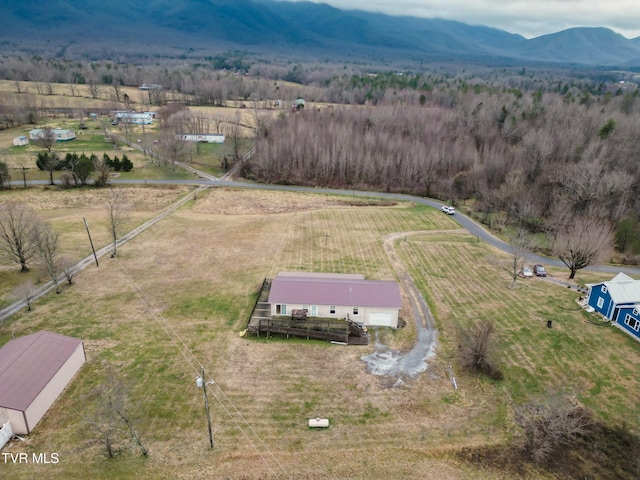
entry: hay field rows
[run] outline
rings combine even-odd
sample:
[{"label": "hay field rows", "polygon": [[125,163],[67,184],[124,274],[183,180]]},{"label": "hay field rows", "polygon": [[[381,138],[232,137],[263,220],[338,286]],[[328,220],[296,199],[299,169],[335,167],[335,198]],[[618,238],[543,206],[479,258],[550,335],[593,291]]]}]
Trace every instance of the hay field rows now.
[{"label": "hay field rows", "polygon": [[[570,379],[564,372],[574,372],[573,379],[583,387],[581,399],[613,422],[621,417],[622,391],[638,392],[638,346],[616,330],[584,327],[582,312],[572,311],[575,299],[568,291],[536,279],[509,290],[508,279],[496,262],[501,254],[463,234],[445,233],[414,235],[396,242],[396,248],[434,312],[443,343],[429,371],[413,380],[378,377],[369,374],[360,358],[374,347],[348,347],[308,341],[240,337],[261,281],[281,270],[360,272],[373,279],[394,278],[394,271],[383,250],[383,236],[392,232],[449,231],[458,227],[451,218],[427,207],[403,203],[375,206],[376,201],[310,194],[212,189],[121,248],[117,259],[104,259],[99,268],[87,268],[63,294],[38,301],[32,313],[22,312],[0,325],[0,341],[45,329],[84,339],[88,362],[24,444],[14,444],[10,451],[59,452],[58,465],[1,465],[14,478],[79,478],[364,479],[375,478],[414,479],[513,479],[513,473],[471,463],[457,454],[464,449],[509,442],[514,434],[509,395],[519,402],[530,391],[536,392]],[[95,446],[87,446],[87,397],[104,379],[109,364],[131,383],[130,396],[137,408],[139,431],[150,453],[147,459],[129,450],[107,462]],[[456,371],[460,388],[454,391],[446,373],[455,349],[455,328],[481,316],[494,319],[503,335],[505,381],[497,384]],[[99,225],[101,209],[63,205],[42,213],[63,226],[66,241],[83,249],[81,235],[70,227],[72,217],[86,215]],[[202,393],[194,385],[201,363],[214,380],[210,397],[216,447],[208,450]],[[410,309],[400,311],[410,326],[398,331],[379,330],[376,340],[401,350],[412,344]],[[307,429],[307,418],[329,417],[332,427],[324,432]],[[528,466],[518,473],[524,478],[558,478]],[[554,315],[554,330],[543,328],[548,315]],[[139,223],[151,212],[137,212],[131,223]],[[171,197],[159,195],[155,211]],[[107,243],[103,235],[96,244]]]}]

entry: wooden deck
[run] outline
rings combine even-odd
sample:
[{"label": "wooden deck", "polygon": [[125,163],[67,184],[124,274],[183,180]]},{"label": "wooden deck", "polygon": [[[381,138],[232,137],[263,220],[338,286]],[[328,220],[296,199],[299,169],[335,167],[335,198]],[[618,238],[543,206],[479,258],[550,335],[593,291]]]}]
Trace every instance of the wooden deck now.
[{"label": "wooden deck", "polygon": [[268,301],[271,285],[271,279],[265,279],[262,285],[247,325],[247,332],[259,335],[283,335],[287,337],[291,336],[300,338],[324,340],[357,345],[368,345],[369,337],[368,333],[354,331],[353,326],[343,319],[317,318],[296,319],[289,316],[271,316],[271,305]]}]

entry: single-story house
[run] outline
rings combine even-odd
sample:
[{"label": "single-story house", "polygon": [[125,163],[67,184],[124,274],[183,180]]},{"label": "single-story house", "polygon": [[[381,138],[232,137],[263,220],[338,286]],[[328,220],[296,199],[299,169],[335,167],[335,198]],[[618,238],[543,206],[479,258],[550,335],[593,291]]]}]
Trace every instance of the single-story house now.
[{"label": "single-story house", "polygon": [[222,144],[225,140],[225,135],[221,134],[177,134],[176,138],[183,141],[197,142]]},{"label": "single-story house", "polygon": [[[66,129],[51,129],[51,131],[54,136],[56,141],[59,142],[72,140],[76,138],[75,131]],[[29,133],[29,138],[32,140],[43,139],[45,130],[37,128],[38,129],[32,129]]]},{"label": "single-story house", "polygon": [[16,146],[24,146],[28,145],[29,142],[27,137],[25,136],[18,136],[13,139],[13,145]]},{"label": "single-story house", "polygon": [[612,279],[608,281],[588,285],[587,304],[607,319],[627,333],[640,340],[640,280],[636,280],[621,272]]},{"label": "single-story house", "polygon": [[85,362],[86,358],[82,340],[46,331],[41,331],[33,334],[11,340],[0,349],[0,425],[10,421],[13,432],[17,434],[26,434],[30,433]]},{"label": "single-story house", "polygon": [[153,116],[149,113],[122,112],[120,112],[115,114],[115,118],[120,122],[125,123],[139,125],[148,125],[153,123]]},{"label": "single-story house", "polygon": [[394,281],[365,280],[363,275],[289,272],[280,272],[272,281],[268,302],[271,304],[271,316],[290,315],[293,310],[306,310],[308,317],[344,318],[366,326],[381,326],[397,328],[399,312],[402,303],[399,285]]}]

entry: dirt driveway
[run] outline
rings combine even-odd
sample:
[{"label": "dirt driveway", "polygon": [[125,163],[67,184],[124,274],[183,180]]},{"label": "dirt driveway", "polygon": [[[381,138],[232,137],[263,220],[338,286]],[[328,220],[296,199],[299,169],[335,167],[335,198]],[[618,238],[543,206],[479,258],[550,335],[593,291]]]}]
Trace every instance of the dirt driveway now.
[{"label": "dirt driveway", "polygon": [[[375,352],[360,358],[367,364],[368,371],[374,375],[394,377],[398,379],[397,384],[401,384],[404,378],[413,378],[427,369],[429,360],[435,357],[438,335],[432,315],[424,298],[415,285],[410,275],[395,250],[395,240],[418,234],[424,235],[436,233],[443,233],[443,231],[413,231],[387,234],[384,239],[384,249],[398,277],[402,290],[411,303],[416,329],[416,344],[407,352],[395,351],[379,342],[375,330],[373,332]],[[455,230],[446,232],[459,232]]]}]

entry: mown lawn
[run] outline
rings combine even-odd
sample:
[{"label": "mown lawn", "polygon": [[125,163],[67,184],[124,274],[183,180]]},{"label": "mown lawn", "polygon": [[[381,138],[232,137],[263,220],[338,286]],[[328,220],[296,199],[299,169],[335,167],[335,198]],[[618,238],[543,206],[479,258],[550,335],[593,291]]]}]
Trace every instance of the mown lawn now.
[{"label": "mown lawn", "polygon": [[[403,203],[384,206],[333,196],[214,188],[121,248],[117,259],[103,259],[99,267],[85,270],[70,289],[37,302],[33,313],[22,312],[0,325],[0,344],[12,337],[46,329],[84,339],[88,362],[24,444],[14,444],[11,451],[59,452],[61,460],[57,466],[8,465],[6,471],[18,479],[45,475],[56,478],[212,478],[246,479],[281,478],[514,479],[513,470],[498,470],[488,463],[469,463],[456,453],[480,446],[508,444],[518,434],[512,422],[512,404],[550,388],[571,387],[599,417],[619,422],[625,397],[638,390],[638,346],[614,329],[585,324],[570,292],[536,278],[513,288],[500,264],[507,258],[463,233],[451,218],[427,207]],[[363,273],[369,279],[392,279],[395,273],[383,249],[384,234],[415,231],[440,232],[405,236],[395,246],[435,313],[441,344],[429,370],[415,379],[377,377],[367,372],[362,358],[376,347],[344,347],[323,342],[239,337],[263,279],[283,270]],[[93,407],[92,394],[104,383],[109,367],[128,383],[134,418],[150,455],[146,459],[127,446],[116,459],[106,460],[88,432],[86,421]],[[504,381],[494,382],[455,370],[459,390],[453,390],[448,371],[455,366],[456,331],[478,318],[490,318],[499,324]],[[201,364],[214,382],[209,391],[216,446],[208,450],[202,393],[194,384]],[[408,305],[400,313],[409,323],[403,331],[377,331],[374,338],[400,351],[410,347],[414,330]],[[516,472],[519,478],[562,478],[524,462]],[[49,218],[67,218],[90,213],[71,201],[66,213],[59,200]],[[307,420],[316,417],[329,418],[332,427],[324,431],[308,430]],[[84,249],[80,233],[66,226],[67,241]],[[134,197],[139,205],[156,190],[150,189]],[[91,223],[99,223],[99,207],[95,207]],[[109,241],[103,231],[98,246]],[[553,318],[553,329],[545,328],[548,319]]]}]

